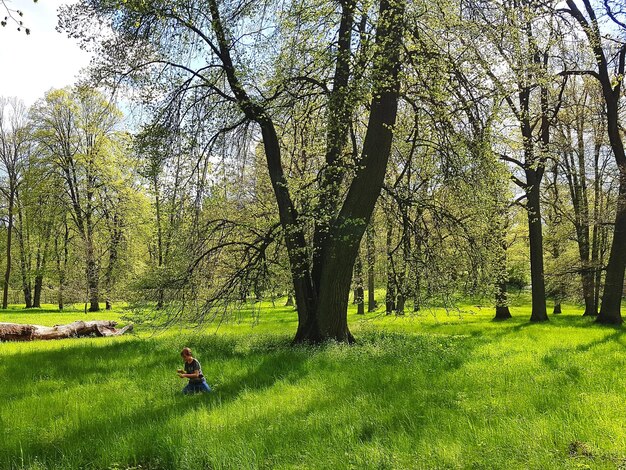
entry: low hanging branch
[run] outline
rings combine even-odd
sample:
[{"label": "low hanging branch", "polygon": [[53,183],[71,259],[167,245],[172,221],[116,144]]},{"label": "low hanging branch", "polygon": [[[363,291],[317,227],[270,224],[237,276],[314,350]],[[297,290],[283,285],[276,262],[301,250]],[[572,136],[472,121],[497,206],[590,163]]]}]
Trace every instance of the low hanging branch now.
[{"label": "low hanging branch", "polygon": [[116,321],[97,320],[95,321],[76,321],[70,324],[64,325],[57,325],[50,327],[28,324],[0,323],[0,341],[24,341],[58,339],[74,337],[96,336],[103,337],[118,336],[133,330],[133,325],[130,324],[120,329],[115,329]]}]

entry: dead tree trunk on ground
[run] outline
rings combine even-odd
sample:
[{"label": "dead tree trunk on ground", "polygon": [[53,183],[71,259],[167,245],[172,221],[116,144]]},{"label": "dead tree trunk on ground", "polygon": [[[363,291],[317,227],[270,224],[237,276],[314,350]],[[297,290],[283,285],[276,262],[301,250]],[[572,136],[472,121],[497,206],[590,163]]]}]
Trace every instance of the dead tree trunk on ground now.
[{"label": "dead tree trunk on ground", "polygon": [[22,341],[58,339],[74,337],[94,336],[105,337],[122,335],[128,331],[132,331],[134,325],[130,324],[120,329],[115,329],[116,321],[96,320],[98,321],[76,321],[70,324],[64,325],[57,325],[50,327],[28,324],[0,323],[0,341]]}]

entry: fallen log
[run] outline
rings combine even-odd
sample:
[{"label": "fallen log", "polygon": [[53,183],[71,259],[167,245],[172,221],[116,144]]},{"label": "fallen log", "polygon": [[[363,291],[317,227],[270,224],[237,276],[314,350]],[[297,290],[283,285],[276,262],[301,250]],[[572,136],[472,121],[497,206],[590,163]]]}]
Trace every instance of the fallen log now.
[{"label": "fallen log", "polygon": [[121,335],[133,329],[133,325],[130,324],[120,329],[115,328],[117,322],[113,321],[99,320],[94,321],[76,321],[72,323],[64,325],[56,325],[52,327],[30,324],[0,323],[0,341],[22,341],[58,339],[74,337],[94,336],[107,337]]}]

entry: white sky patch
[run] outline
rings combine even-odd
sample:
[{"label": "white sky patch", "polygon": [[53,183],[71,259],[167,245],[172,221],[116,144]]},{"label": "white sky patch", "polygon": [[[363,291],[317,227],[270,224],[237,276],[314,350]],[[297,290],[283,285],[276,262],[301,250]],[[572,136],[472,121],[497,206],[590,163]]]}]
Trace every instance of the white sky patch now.
[{"label": "white sky patch", "polygon": [[[7,0],[7,4],[11,9],[23,11],[24,15],[22,19],[25,26],[31,29],[30,35],[26,35],[24,31],[18,32],[16,24],[10,20],[5,28],[0,27],[0,96],[15,96],[23,100],[28,107],[52,88],[60,88],[74,84],[81,69],[89,64],[91,54],[80,49],[76,41],[68,38],[55,30],[57,23],[57,10],[60,5],[73,2],[58,0],[39,0],[36,4],[31,0]],[[0,4],[0,15],[3,19],[6,13]]]}]

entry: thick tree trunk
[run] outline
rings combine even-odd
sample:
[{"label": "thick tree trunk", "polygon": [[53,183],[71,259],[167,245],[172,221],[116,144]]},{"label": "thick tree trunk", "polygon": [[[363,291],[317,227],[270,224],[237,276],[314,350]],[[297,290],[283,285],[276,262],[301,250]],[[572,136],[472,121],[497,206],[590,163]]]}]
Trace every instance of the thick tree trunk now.
[{"label": "thick tree trunk", "polygon": [[605,283],[601,307],[597,320],[599,323],[612,324],[621,324],[623,321],[621,314],[621,305],[624,289],[624,281],[626,262],[626,164],[624,168],[620,168],[620,184],[616,211],[615,224],[612,243],[608,263],[606,268]]},{"label": "thick tree trunk", "polygon": [[[322,245],[307,245],[303,224],[291,199],[288,182],[282,167],[280,142],[273,122],[268,111],[255,100],[249,97],[237,74],[231,55],[231,43],[224,28],[216,0],[209,0],[208,5],[225,75],[235,99],[245,116],[260,125],[270,179],[278,207],[281,224],[284,231],[298,313],[298,329],[293,342],[315,342],[330,340],[353,342],[347,323],[347,311],[352,273],[360,242],[380,192],[389,156],[397,111],[401,42],[403,28],[404,0],[381,0],[379,19],[375,42],[377,50],[374,61],[373,81],[375,85],[368,124],[359,165],[338,214],[328,224],[328,236],[323,237]],[[345,115],[340,118],[348,123],[352,116]],[[330,214],[319,213],[318,217],[325,218]],[[350,8],[351,2],[346,2],[343,8]],[[312,252],[313,267],[308,260]],[[332,144],[343,146],[343,141]]]},{"label": "thick tree trunk", "polygon": [[531,270],[532,296],[532,304],[531,321],[548,321],[545,291],[544,267],[543,262],[543,238],[539,196],[540,182],[537,178],[534,170],[527,170],[527,180],[529,187],[527,194],[527,212],[529,228],[529,238]]},{"label": "thick tree trunk", "polygon": [[43,285],[43,274],[38,274],[35,278],[33,296],[33,308],[41,308],[41,296]]},{"label": "thick tree trunk", "polygon": [[118,336],[133,330],[133,325],[129,324],[123,328],[119,329],[114,328],[117,323],[114,321],[77,321],[70,324],[51,327],[36,325],[28,325],[9,323],[0,323],[0,341],[18,341],[43,340],[88,336]]},{"label": "thick tree trunk", "polygon": [[383,59],[378,61],[373,76],[376,89],[373,95],[366,135],[364,141],[360,163],[337,218],[331,227],[332,241],[322,263],[322,274],[319,291],[318,322],[322,338],[351,342],[353,338],[347,327],[347,303],[350,284],[350,276],[358,251],[360,243],[370,219],[381,190],[391,149],[398,104],[400,57],[405,2],[401,0],[381,0],[378,27],[376,34],[377,57]]}]

